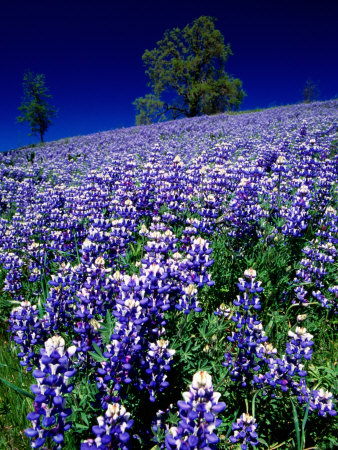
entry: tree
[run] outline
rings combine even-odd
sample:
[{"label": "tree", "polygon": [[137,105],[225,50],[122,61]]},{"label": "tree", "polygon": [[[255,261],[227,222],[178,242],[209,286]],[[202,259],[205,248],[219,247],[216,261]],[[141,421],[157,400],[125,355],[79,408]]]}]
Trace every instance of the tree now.
[{"label": "tree", "polygon": [[28,122],[31,129],[30,135],[35,135],[39,134],[41,142],[43,142],[43,137],[48,128],[52,123],[52,119],[56,117],[57,113],[56,109],[47,102],[52,97],[49,93],[48,89],[45,84],[45,74],[35,74],[29,71],[24,74],[23,83],[23,87],[24,95],[21,106],[18,108],[22,113],[22,115],[17,117],[18,123]]},{"label": "tree", "polygon": [[309,103],[319,98],[319,92],[318,85],[315,83],[310,79],[308,79],[305,84],[305,86],[303,92],[303,99],[305,103]]},{"label": "tree", "polygon": [[229,44],[225,45],[223,36],[219,30],[215,29],[215,19],[208,16],[202,16],[182,29],[176,28],[166,31],[162,40],[158,41],[155,49],[145,51],[142,57],[149,80],[148,85],[152,90],[151,94],[135,99],[134,104],[139,113],[136,117],[136,124],[146,124],[159,118],[164,118],[192,117],[204,114],[214,114],[238,108],[245,95],[241,81],[228,75],[225,70],[225,63],[232,52]]},{"label": "tree", "polygon": [[144,97],[140,97],[135,100],[133,104],[134,104],[139,112],[137,119],[137,124],[144,124],[148,125],[157,119],[160,121],[165,119],[165,107],[164,102],[159,99],[159,97],[153,94],[148,94]]}]

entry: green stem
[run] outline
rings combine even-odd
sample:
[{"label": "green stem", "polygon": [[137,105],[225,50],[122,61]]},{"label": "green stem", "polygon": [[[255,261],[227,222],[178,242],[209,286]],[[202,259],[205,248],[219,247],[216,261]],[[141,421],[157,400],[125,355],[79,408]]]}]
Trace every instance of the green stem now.
[{"label": "green stem", "polygon": [[81,262],[79,254],[77,241],[76,236],[75,230],[73,229],[74,240],[75,240],[76,253],[79,265]]}]

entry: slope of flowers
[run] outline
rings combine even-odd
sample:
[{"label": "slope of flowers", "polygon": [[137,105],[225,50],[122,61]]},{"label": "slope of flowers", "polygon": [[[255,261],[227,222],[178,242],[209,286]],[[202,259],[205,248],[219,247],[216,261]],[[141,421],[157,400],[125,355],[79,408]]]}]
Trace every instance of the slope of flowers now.
[{"label": "slope of flowers", "polygon": [[[276,350],[277,342],[269,343],[259,312],[263,307],[259,298],[265,287],[259,280],[260,272],[248,267],[255,264],[244,257],[252,246],[266,253],[272,249],[291,249],[288,284],[280,298],[274,298],[281,314],[304,313],[312,306],[314,313],[329,320],[337,312],[338,282],[335,273],[338,240],[337,203],[338,154],[337,147],[338,101],[274,108],[254,114],[203,117],[113,131],[48,143],[41,147],[18,149],[0,157],[0,261],[5,275],[2,290],[4,309],[14,304],[9,316],[9,329],[22,366],[37,380],[31,389],[35,398],[26,429],[32,448],[60,448],[71,445],[83,448],[148,448],[156,443],[161,448],[217,448],[228,443],[258,446],[260,423],[246,411],[238,411],[227,436],[217,437],[217,431],[235,415],[232,406],[219,401],[221,395],[227,395],[223,379],[238,393],[238,402],[242,408],[259,394],[273,399],[289,395],[312,415],[326,416],[335,415],[331,391],[312,384],[306,369],[315,348],[313,337],[304,327],[294,325],[289,331],[284,354]],[[191,320],[196,324],[215,321],[228,337],[218,343],[221,352],[211,354],[213,383],[222,386],[220,393],[214,391],[210,374],[197,363],[185,374],[194,378],[182,402],[176,394],[186,389],[186,380],[176,379],[185,356],[177,337],[194,339],[197,328],[189,336],[184,334]],[[231,281],[241,291],[237,299],[211,294],[219,288],[228,293],[232,286],[219,286],[213,248],[221,238],[231,246],[233,261],[242,259],[248,266]],[[81,399],[86,386],[85,422],[72,399]],[[150,417],[142,417],[142,408],[148,409]],[[208,300],[208,294],[214,295],[212,305]],[[208,367],[208,350],[203,349]],[[178,401],[177,412],[172,405]]]}]

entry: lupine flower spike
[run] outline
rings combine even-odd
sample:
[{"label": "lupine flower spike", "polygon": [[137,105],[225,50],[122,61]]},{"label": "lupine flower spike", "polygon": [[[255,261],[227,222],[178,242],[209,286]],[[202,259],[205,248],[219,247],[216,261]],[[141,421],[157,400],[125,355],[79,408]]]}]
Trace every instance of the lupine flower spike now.
[{"label": "lupine flower spike", "polygon": [[193,377],[189,392],[183,393],[184,401],[178,401],[179,413],[181,419],[177,427],[172,427],[166,436],[165,443],[167,449],[183,449],[187,450],[201,448],[216,449],[219,439],[215,431],[221,425],[222,420],[217,418],[217,415],[224,410],[226,406],[224,402],[219,402],[221,393],[214,392],[212,382],[212,378],[206,371],[199,371]]}]

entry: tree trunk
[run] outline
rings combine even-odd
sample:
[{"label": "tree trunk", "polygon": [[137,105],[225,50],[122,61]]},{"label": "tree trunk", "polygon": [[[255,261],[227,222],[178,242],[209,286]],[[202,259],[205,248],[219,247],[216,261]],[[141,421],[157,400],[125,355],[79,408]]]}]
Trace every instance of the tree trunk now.
[{"label": "tree trunk", "polygon": [[43,139],[43,132],[40,131],[40,142],[43,143],[44,142]]},{"label": "tree trunk", "polygon": [[188,112],[187,117],[192,118],[192,117],[196,117],[198,113],[198,111],[197,107],[192,107],[190,108],[189,109],[189,114]]}]

